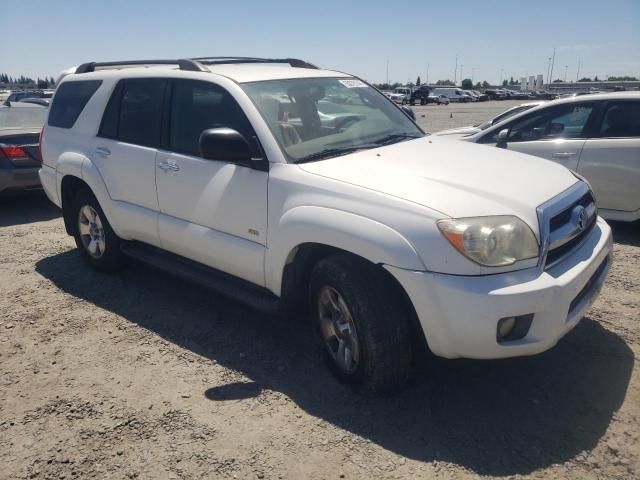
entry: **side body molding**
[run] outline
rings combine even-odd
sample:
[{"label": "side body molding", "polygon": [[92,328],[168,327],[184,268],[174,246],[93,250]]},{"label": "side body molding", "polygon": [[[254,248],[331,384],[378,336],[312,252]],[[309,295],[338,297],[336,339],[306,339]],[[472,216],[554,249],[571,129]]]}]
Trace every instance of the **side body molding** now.
[{"label": "side body molding", "polygon": [[299,206],[285,212],[281,217],[278,226],[270,226],[270,234],[265,261],[266,287],[277,295],[281,295],[282,278],[285,265],[292,260],[292,254],[298,246],[308,243],[316,243],[334,247],[354,253],[376,264],[385,264],[404,269],[415,270],[425,270],[425,266],[411,244],[400,234],[388,226],[365,217],[339,210],[324,207],[308,206]]}]

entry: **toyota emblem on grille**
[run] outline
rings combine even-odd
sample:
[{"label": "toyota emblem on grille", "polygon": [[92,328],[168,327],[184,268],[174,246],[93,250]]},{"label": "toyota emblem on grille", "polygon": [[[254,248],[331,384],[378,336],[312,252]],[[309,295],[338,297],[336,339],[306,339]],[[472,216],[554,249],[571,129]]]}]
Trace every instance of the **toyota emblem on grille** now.
[{"label": "toyota emblem on grille", "polygon": [[586,227],[588,222],[588,217],[586,209],[583,206],[579,205],[573,209],[572,214],[572,221],[579,231],[583,231]]}]

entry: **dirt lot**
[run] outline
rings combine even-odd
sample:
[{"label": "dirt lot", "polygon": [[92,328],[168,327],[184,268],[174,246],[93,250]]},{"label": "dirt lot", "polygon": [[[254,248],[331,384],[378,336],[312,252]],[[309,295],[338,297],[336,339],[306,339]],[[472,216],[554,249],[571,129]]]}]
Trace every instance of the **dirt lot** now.
[{"label": "dirt lot", "polygon": [[[42,197],[0,200],[0,478],[266,478],[338,479],[343,478],[423,478],[468,479],[481,476],[519,478],[625,479],[640,478],[640,377],[635,361],[640,352],[640,226],[615,225],[615,263],[600,298],[575,330],[550,351],[535,357],[496,361],[432,360],[418,372],[413,386],[393,399],[362,399],[335,382],[320,362],[306,323],[270,318],[138,264],[116,275],[101,275],[84,265],[65,233],[59,213]],[[416,109],[419,118],[432,130],[479,121],[508,107],[507,102]]]}]

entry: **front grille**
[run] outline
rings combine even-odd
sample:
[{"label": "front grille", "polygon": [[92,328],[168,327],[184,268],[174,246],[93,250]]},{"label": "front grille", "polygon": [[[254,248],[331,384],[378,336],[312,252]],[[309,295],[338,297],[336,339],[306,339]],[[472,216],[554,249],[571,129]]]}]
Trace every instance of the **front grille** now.
[{"label": "front grille", "polygon": [[548,247],[543,267],[547,269],[559,262],[577,248],[589,235],[597,223],[597,208],[592,194],[585,184],[580,183],[560,199],[542,208],[541,226],[546,235]]},{"label": "front grille", "polygon": [[593,196],[590,191],[582,196],[578,201],[572,204],[556,215],[550,219],[550,231],[551,233],[555,231],[570,221],[573,208],[578,205],[581,205],[586,208],[589,204],[594,202]]}]

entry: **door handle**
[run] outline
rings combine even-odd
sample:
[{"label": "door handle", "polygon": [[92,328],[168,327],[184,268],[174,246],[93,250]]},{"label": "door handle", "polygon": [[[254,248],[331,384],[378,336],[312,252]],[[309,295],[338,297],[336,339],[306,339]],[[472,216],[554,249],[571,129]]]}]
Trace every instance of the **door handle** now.
[{"label": "door handle", "polygon": [[167,171],[171,171],[175,172],[180,171],[180,168],[176,163],[163,162],[158,164],[158,168],[166,172]]},{"label": "door handle", "polygon": [[97,147],[95,150],[96,153],[103,156],[107,156],[111,155],[111,151],[107,148],[101,147]]},{"label": "door handle", "polygon": [[555,158],[568,158],[577,155],[577,153],[575,152],[556,152],[551,155]]}]

